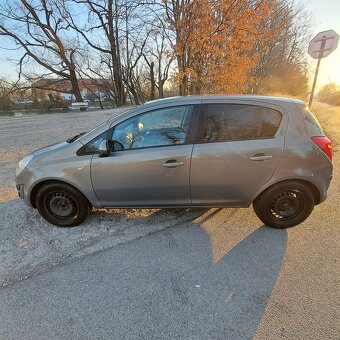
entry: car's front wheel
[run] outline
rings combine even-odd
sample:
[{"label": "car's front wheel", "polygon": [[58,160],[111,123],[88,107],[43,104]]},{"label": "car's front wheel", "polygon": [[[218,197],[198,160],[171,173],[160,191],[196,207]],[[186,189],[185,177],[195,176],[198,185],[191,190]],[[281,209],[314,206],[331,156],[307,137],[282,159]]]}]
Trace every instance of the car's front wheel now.
[{"label": "car's front wheel", "polygon": [[85,196],[76,189],[64,183],[56,182],[49,182],[38,191],[36,198],[36,205],[39,212],[44,219],[50,223],[62,227],[69,227],[76,226],[82,223],[87,217],[91,206]]},{"label": "car's front wheel", "polygon": [[275,228],[287,228],[295,226],[303,222],[310,215],[313,210],[315,202],[313,193],[308,187],[307,185],[297,181],[287,181],[285,182],[279,183],[267,189],[258,197],[257,197],[253,203],[253,207],[256,214],[262,222],[268,226]]}]

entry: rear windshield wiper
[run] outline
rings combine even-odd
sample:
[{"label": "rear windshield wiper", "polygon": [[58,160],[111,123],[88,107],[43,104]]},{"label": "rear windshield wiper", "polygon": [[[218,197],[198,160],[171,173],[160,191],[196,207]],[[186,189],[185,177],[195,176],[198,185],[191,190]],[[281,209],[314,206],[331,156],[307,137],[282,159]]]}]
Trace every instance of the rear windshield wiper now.
[{"label": "rear windshield wiper", "polygon": [[88,132],[82,132],[66,140],[67,143],[71,143],[73,142],[83,135],[87,133]]}]

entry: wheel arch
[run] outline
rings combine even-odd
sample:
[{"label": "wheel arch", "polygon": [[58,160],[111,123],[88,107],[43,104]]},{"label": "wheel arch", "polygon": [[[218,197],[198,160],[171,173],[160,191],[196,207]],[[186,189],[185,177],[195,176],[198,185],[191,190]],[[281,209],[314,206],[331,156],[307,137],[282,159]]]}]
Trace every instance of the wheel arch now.
[{"label": "wheel arch", "polygon": [[251,203],[255,201],[262,193],[271,187],[280,184],[287,182],[292,182],[292,181],[301,183],[305,185],[310,189],[313,194],[315,205],[317,205],[321,202],[321,198],[320,191],[317,186],[313,183],[307,180],[298,178],[291,178],[271,183],[269,183],[271,184],[264,187],[263,187],[252,197],[251,202]]},{"label": "wheel arch", "polygon": [[36,198],[39,191],[42,187],[49,183],[60,183],[65,184],[71,187],[81,193],[86,199],[90,205],[91,206],[93,206],[93,204],[89,199],[84,192],[77,187],[70,183],[69,183],[66,181],[54,179],[45,179],[47,180],[43,180],[35,184],[35,185],[32,189],[29,195],[29,199],[31,204],[33,208],[37,208],[36,202]]}]

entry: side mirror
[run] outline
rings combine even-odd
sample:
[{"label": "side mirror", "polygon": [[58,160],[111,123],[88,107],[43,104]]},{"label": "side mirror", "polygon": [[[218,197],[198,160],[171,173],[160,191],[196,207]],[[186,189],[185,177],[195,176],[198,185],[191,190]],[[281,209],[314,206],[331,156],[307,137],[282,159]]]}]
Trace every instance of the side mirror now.
[{"label": "side mirror", "polygon": [[99,151],[99,157],[106,157],[110,154],[109,153],[107,146],[107,140],[103,140],[100,144],[98,149]]}]

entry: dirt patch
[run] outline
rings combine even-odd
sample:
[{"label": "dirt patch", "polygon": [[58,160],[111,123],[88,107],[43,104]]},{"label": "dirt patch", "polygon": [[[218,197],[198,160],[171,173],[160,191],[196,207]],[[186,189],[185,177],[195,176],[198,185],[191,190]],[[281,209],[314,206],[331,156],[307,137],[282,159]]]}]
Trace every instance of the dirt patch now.
[{"label": "dirt patch", "polygon": [[0,202],[4,202],[7,201],[12,200],[18,197],[17,191],[15,189],[9,188],[1,188],[0,193]]},{"label": "dirt patch", "polygon": [[14,151],[0,151],[0,156],[1,162],[17,162],[21,159],[26,155],[32,151],[34,150],[30,149],[20,149],[22,150]]}]

